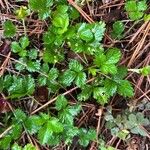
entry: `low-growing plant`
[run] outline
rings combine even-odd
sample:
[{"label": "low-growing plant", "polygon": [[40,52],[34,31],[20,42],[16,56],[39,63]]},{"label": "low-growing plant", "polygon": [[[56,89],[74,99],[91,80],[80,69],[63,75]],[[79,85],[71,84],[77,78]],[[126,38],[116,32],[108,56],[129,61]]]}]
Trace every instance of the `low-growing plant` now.
[{"label": "low-growing plant", "polygon": [[[106,25],[103,21],[88,23],[78,20],[79,14],[74,8],[68,5],[66,0],[59,1],[57,0],[40,0],[29,0],[28,6],[22,6],[15,11],[16,18],[22,21],[24,29],[24,35],[14,38],[17,30],[13,22],[8,20],[4,22],[3,26],[4,32],[4,36],[12,40],[10,48],[11,48],[10,66],[7,66],[13,71],[5,72],[0,78],[0,91],[5,98],[13,103],[27,97],[27,101],[31,99],[40,104],[36,98],[35,94],[38,88],[45,87],[48,91],[48,96],[55,103],[47,109],[45,108],[44,111],[34,114],[37,110],[30,114],[22,108],[13,110],[3,115],[9,115],[8,119],[2,119],[3,124],[0,130],[4,135],[0,137],[0,149],[25,150],[32,150],[36,149],[31,143],[24,146],[19,146],[22,134],[35,137],[41,146],[46,146],[50,147],[57,146],[62,143],[71,146],[74,139],[83,147],[87,147],[91,141],[97,142],[99,138],[95,130],[92,126],[88,127],[78,127],[75,122],[77,117],[83,110],[82,103],[89,100],[103,107],[108,104],[111,98],[116,95],[120,95],[127,100],[134,96],[134,91],[130,82],[126,78],[128,71],[135,72],[147,77],[150,73],[150,66],[146,66],[138,69],[129,69],[119,64],[122,56],[122,50],[116,47],[104,48],[102,42],[106,29]],[[137,113],[128,111],[114,117],[111,113],[105,115],[106,126],[110,130],[112,135],[118,137],[125,141],[131,134],[138,134],[142,136],[148,136],[143,127],[149,124],[149,120],[145,117],[143,113]],[[31,37],[27,35],[26,26],[25,22],[27,17],[34,14],[39,19],[44,20],[48,26],[44,26],[45,30],[42,36],[39,50],[33,43]],[[131,0],[125,2],[125,8],[131,20],[138,20],[143,18],[147,6],[146,1],[135,1]],[[124,37],[125,27],[123,21],[116,21],[113,25],[111,37],[118,40]],[[98,142],[98,150],[114,150],[114,148],[105,144],[105,142]],[[75,104],[68,103],[72,97],[77,100]],[[79,57],[70,58],[67,53],[73,54]],[[71,96],[66,96],[65,90],[72,89],[68,92]],[[85,1],[77,1],[81,4],[85,4]],[[71,94],[70,93],[78,88],[78,91]],[[39,109],[46,107],[48,103]]]}]

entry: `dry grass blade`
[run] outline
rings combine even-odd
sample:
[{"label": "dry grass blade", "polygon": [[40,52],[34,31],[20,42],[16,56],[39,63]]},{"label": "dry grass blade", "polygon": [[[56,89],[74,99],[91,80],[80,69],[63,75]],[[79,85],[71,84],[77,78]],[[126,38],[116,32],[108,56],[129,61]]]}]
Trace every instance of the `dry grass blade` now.
[{"label": "dry grass blade", "polygon": [[137,46],[128,64],[128,66],[129,68],[136,59],[137,59],[136,56],[137,56],[139,52],[142,53],[140,51],[142,47],[143,47],[144,43],[146,38],[149,33],[150,27],[150,21],[147,25],[141,40],[139,41]]}]

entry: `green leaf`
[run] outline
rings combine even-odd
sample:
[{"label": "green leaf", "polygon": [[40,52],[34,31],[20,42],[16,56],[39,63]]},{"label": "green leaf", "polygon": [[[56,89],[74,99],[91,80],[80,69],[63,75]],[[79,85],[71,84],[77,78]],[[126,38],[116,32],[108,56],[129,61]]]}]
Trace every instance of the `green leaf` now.
[{"label": "green leaf", "polygon": [[88,42],[92,40],[94,36],[93,35],[92,31],[89,29],[83,28],[85,29],[82,29],[79,33],[80,38],[85,41]]},{"label": "green leaf", "polygon": [[48,78],[50,81],[54,81],[58,78],[59,72],[57,68],[54,68],[50,69],[50,70],[48,74]]},{"label": "green leaf", "polygon": [[50,13],[50,6],[54,5],[53,4],[53,0],[41,0],[39,4],[39,0],[29,0],[29,6],[31,9],[32,10],[36,12],[38,12],[39,18],[44,20],[45,19],[48,17],[49,17]]},{"label": "green leaf", "polygon": [[150,66],[145,66],[147,67],[142,67],[144,68],[140,69],[140,73],[144,76],[146,76],[150,75]]},{"label": "green leaf", "polygon": [[60,5],[56,8],[58,9],[54,12],[52,22],[53,26],[56,27],[56,31],[58,34],[62,34],[67,31],[67,29],[69,25],[69,17],[67,13],[68,7],[69,6],[64,5]]},{"label": "green leaf", "polygon": [[120,50],[117,48],[112,48],[108,49],[108,50],[106,54],[107,63],[110,64],[115,64],[120,60],[121,54]]},{"label": "green leaf", "polygon": [[28,117],[26,121],[24,123],[27,130],[31,135],[37,133],[38,131],[45,122],[45,121],[42,117],[35,115],[33,116]]},{"label": "green leaf", "polygon": [[93,90],[91,86],[87,85],[85,85],[82,90],[82,91],[78,96],[78,100],[81,101],[85,101],[89,99],[92,93],[92,89]]},{"label": "green leaf", "polygon": [[125,8],[129,15],[130,19],[134,20],[138,20],[142,18],[144,14],[144,12],[147,8],[147,5],[145,0],[141,1],[137,1],[132,0],[128,1],[125,3]]},{"label": "green leaf", "polygon": [[25,121],[27,116],[26,115],[22,110],[18,109],[17,108],[14,112],[15,120],[16,118],[17,122],[24,122]]},{"label": "green leaf", "polygon": [[75,84],[79,87],[80,87],[86,84],[86,74],[83,72],[79,72],[76,77],[75,80]]},{"label": "green leaf", "polygon": [[57,119],[53,118],[51,118],[52,120],[47,121],[47,123],[39,130],[38,137],[42,145],[47,144],[53,133],[54,132],[58,133],[63,131],[63,125],[60,123],[59,123]]},{"label": "green leaf", "polygon": [[52,132],[49,121],[48,123],[47,123],[43,126],[41,128],[38,133],[38,138],[41,144],[43,145],[47,144],[52,135]]},{"label": "green leaf", "polygon": [[12,51],[15,53],[21,52],[22,50],[22,49],[19,44],[20,43],[14,42],[12,42],[11,47]]},{"label": "green leaf", "polygon": [[124,36],[121,34],[124,32],[125,28],[124,24],[120,21],[116,21],[113,25],[112,37],[115,38],[120,39]]},{"label": "green leaf", "polygon": [[32,49],[26,53],[29,53],[27,54],[30,59],[36,59],[38,55],[38,50],[36,49]]},{"label": "green leaf", "polygon": [[93,90],[93,98],[97,100],[99,103],[103,105],[108,102],[108,99],[109,97],[105,88],[103,87],[95,87]]},{"label": "green leaf", "polygon": [[67,86],[70,86],[72,82],[73,82],[76,77],[76,73],[75,72],[70,70],[66,70],[61,77],[60,82],[61,80],[61,83]]},{"label": "green leaf", "polygon": [[18,19],[24,19],[30,14],[30,10],[25,6],[22,6],[14,12],[16,13]]},{"label": "green leaf", "polygon": [[31,144],[29,144],[25,145],[26,146],[22,149],[25,150],[36,150],[36,147]]},{"label": "green leaf", "polygon": [[47,83],[47,77],[43,76],[44,75],[39,75],[38,78],[38,84],[41,86],[45,86]]},{"label": "green leaf", "polygon": [[16,143],[14,143],[11,149],[12,150],[22,150],[22,147],[20,146]]},{"label": "green leaf", "polygon": [[59,133],[63,132],[63,124],[59,122],[59,120],[55,118],[51,118],[51,120],[49,122],[49,126],[52,132]]},{"label": "green leaf", "polygon": [[7,37],[13,37],[14,36],[16,32],[16,28],[14,24],[9,20],[8,20],[4,22],[3,26],[4,32],[4,36]]},{"label": "green leaf", "polygon": [[134,91],[129,81],[125,80],[121,80],[118,86],[118,88],[117,92],[121,95],[125,97],[132,97],[134,95]]},{"label": "green leaf", "polygon": [[10,145],[12,138],[11,140],[11,136],[7,135],[9,136],[6,135],[4,138],[0,139],[0,149],[5,150],[9,149]]},{"label": "green leaf", "polygon": [[[21,135],[22,134],[22,125],[21,124],[15,124],[11,131],[10,131],[11,136],[14,140],[17,140]],[[23,114],[21,116],[26,117],[26,116],[24,116]],[[26,119],[25,117],[22,121],[24,121],[24,119]],[[16,115],[16,112],[15,112],[15,115]],[[16,118],[17,120],[19,120]],[[17,116],[17,117],[19,117]],[[21,113],[22,113],[22,112]]]},{"label": "green leaf", "polygon": [[110,64],[108,63],[107,65],[107,62],[103,64],[102,65],[100,68],[101,72],[105,74],[109,74],[109,73],[113,75],[117,74],[117,68],[114,64]]},{"label": "green leaf", "polygon": [[76,72],[79,72],[83,70],[83,66],[76,60],[71,60],[69,63],[69,69]]},{"label": "green leaf", "polygon": [[27,36],[23,36],[25,37],[21,37],[19,41],[19,42],[21,45],[22,49],[24,49],[29,46],[30,42]]},{"label": "green leaf", "polygon": [[81,129],[80,132],[79,139],[80,137],[79,141],[80,145],[84,146],[84,147],[88,146],[89,142],[92,141],[96,140],[96,131],[93,129],[89,129],[89,131],[85,130],[86,129]]},{"label": "green leaf", "polygon": [[56,102],[55,101],[55,106],[58,111],[63,109],[67,106],[68,102],[66,98],[62,95],[60,95],[59,97],[58,95]]},{"label": "green leaf", "polygon": [[29,72],[33,72],[41,70],[40,69],[40,61],[39,60],[35,61],[29,60],[27,63],[27,69]]},{"label": "green leaf", "polygon": [[104,86],[109,95],[112,96],[116,93],[117,89],[117,85],[116,82],[112,81],[114,80],[106,79],[104,82]]},{"label": "green leaf", "polygon": [[25,57],[21,58],[23,57],[19,58],[19,60],[17,61],[20,61],[15,64],[15,68],[20,71],[24,70],[26,67],[26,63],[27,59]]}]

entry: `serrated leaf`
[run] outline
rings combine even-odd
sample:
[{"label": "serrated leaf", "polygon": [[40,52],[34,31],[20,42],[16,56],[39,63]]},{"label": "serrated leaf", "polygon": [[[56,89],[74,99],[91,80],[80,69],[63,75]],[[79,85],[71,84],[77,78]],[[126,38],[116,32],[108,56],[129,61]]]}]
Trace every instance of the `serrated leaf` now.
[{"label": "serrated leaf", "polygon": [[108,49],[108,50],[106,54],[107,64],[115,64],[120,60],[121,54],[120,50],[117,48],[112,48]]},{"label": "serrated leaf", "polygon": [[[15,124],[11,131],[10,131],[11,136],[14,140],[17,140],[21,136],[22,133],[22,125],[21,124]],[[22,116],[23,114],[21,115]],[[22,120],[23,121],[24,119]],[[16,119],[18,119],[16,118]],[[16,114],[15,114],[16,115]],[[18,117],[18,116],[17,117]],[[24,116],[25,117],[25,116]],[[26,118],[25,118],[26,119]]]},{"label": "serrated leaf", "polygon": [[38,131],[45,122],[44,118],[43,120],[42,117],[34,115],[35,116],[32,116],[28,117],[26,121],[24,123],[27,130],[31,135],[37,133]]},{"label": "serrated leaf", "polygon": [[79,72],[83,70],[83,66],[76,60],[71,60],[69,63],[69,69],[76,72]]},{"label": "serrated leaf", "polygon": [[58,33],[56,34],[62,34],[67,31],[67,29],[69,25],[69,17],[67,13],[68,7],[67,5],[60,5],[56,8],[58,9],[54,12],[52,22],[53,26],[57,27],[56,28],[56,30],[54,30]]},{"label": "serrated leaf", "polygon": [[122,35],[123,33],[125,28],[123,23],[120,21],[116,21],[113,25],[112,37],[115,38],[120,39],[124,36]]},{"label": "serrated leaf", "polygon": [[12,52],[17,53],[22,51],[22,49],[19,44],[20,43],[14,42],[12,42],[11,46]]},{"label": "serrated leaf", "polygon": [[58,111],[63,109],[67,106],[68,102],[66,98],[62,95],[60,95],[59,97],[58,95],[56,102],[55,101],[55,106]]},{"label": "serrated leaf", "polygon": [[38,50],[36,49],[32,49],[26,53],[29,53],[27,54],[30,59],[36,59],[38,55]]},{"label": "serrated leaf", "polygon": [[57,79],[59,74],[59,72],[57,68],[51,68],[48,74],[48,79],[51,81],[53,81]]},{"label": "serrated leaf", "polygon": [[83,29],[79,32],[79,34],[80,38],[85,41],[88,42],[92,40],[94,36],[93,35],[92,31],[91,30],[87,28],[88,29],[85,28]]},{"label": "serrated leaf", "polygon": [[106,79],[104,82],[104,86],[110,96],[111,96],[115,95],[113,94],[116,93],[117,89],[117,84],[113,81],[109,79]]},{"label": "serrated leaf", "polygon": [[117,74],[117,68],[114,64],[110,64],[106,62],[107,63],[102,64],[102,66],[100,68],[101,72],[105,74],[109,74],[109,73],[113,75]]},{"label": "serrated leaf", "polygon": [[40,70],[40,61],[39,60],[35,61],[30,60],[28,61],[27,62],[27,67],[26,67],[29,72],[34,72]]},{"label": "serrated leaf", "polygon": [[10,145],[12,138],[11,140],[11,136],[7,135],[9,136],[6,135],[4,138],[0,139],[0,149],[5,150],[9,149]]},{"label": "serrated leaf", "polygon": [[14,112],[15,119],[19,122],[24,122],[25,121],[27,116],[26,115],[22,110],[18,109],[17,108]]},{"label": "serrated leaf", "polygon": [[38,134],[38,138],[41,144],[43,145],[47,144],[52,135],[52,131],[50,126],[49,123],[50,122],[46,123],[39,131]]},{"label": "serrated leaf", "polygon": [[80,136],[79,142],[82,146],[86,147],[89,143],[91,141],[97,140],[96,139],[96,131],[93,129],[91,129],[88,131],[84,129],[81,129],[80,134],[79,138]]},{"label": "serrated leaf", "polygon": [[39,76],[38,77],[38,84],[41,86],[45,86],[47,83],[47,77],[46,77],[42,75],[41,75]]},{"label": "serrated leaf", "polygon": [[70,86],[72,82],[73,82],[76,77],[76,73],[75,72],[70,70],[66,70],[63,74],[61,78],[61,83],[62,83],[67,86]]},{"label": "serrated leaf", "polygon": [[92,93],[92,89],[93,90],[91,86],[90,86],[87,85],[83,87],[82,91],[78,96],[78,100],[81,101],[85,101],[89,99]]},{"label": "serrated leaf", "polygon": [[16,32],[16,28],[14,24],[9,20],[8,20],[4,22],[3,26],[4,32],[4,36],[7,37],[13,37],[14,36]]},{"label": "serrated leaf", "polygon": [[118,88],[117,92],[121,95],[125,97],[132,97],[134,95],[134,91],[129,81],[125,80],[121,80],[118,86]]},{"label": "serrated leaf", "polygon": [[84,86],[82,85],[86,84],[86,74],[83,72],[79,72],[76,77],[75,80],[75,84],[79,87]]},{"label": "serrated leaf", "polygon": [[29,46],[30,42],[27,36],[23,36],[25,37],[21,37],[19,41],[19,42],[21,45],[22,49],[24,49]]},{"label": "serrated leaf", "polygon": [[38,12],[40,20],[41,19],[46,19],[50,14],[50,6],[52,6],[53,2],[53,0],[41,0],[40,2],[40,4],[38,0],[29,0],[29,7],[34,11]]}]

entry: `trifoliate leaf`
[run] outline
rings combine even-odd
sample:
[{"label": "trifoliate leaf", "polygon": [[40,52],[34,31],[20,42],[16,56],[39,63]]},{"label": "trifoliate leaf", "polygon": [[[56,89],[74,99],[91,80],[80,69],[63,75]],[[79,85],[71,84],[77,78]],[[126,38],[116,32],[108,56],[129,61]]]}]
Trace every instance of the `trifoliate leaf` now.
[{"label": "trifoliate leaf", "polygon": [[83,70],[83,66],[76,60],[71,60],[69,63],[69,69],[76,72],[81,72],[79,71]]},{"label": "trifoliate leaf", "polygon": [[16,28],[14,24],[9,20],[8,20],[4,22],[3,26],[4,32],[4,36],[7,37],[13,37],[14,36],[16,32]]},{"label": "trifoliate leaf", "polygon": [[58,96],[56,102],[55,101],[56,108],[58,111],[63,109],[67,106],[68,102],[66,98],[62,95],[60,96]]},{"label": "trifoliate leaf", "polygon": [[118,91],[117,89],[118,94],[119,94],[125,97],[132,97],[134,95],[134,91],[129,81],[125,80],[121,80],[118,86]]},{"label": "trifoliate leaf", "polygon": [[76,77],[75,80],[75,84],[79,87],[84,86],[82,85],[86,84],[86,74],[83,72],[79,72]]},{"label": "trifoliate leaf", "polygon": [[112,48],[108,49],[108,50],[106,54],[107,64],[115,64],[120,60],[121,54],[120,50],[117,48]]}]

